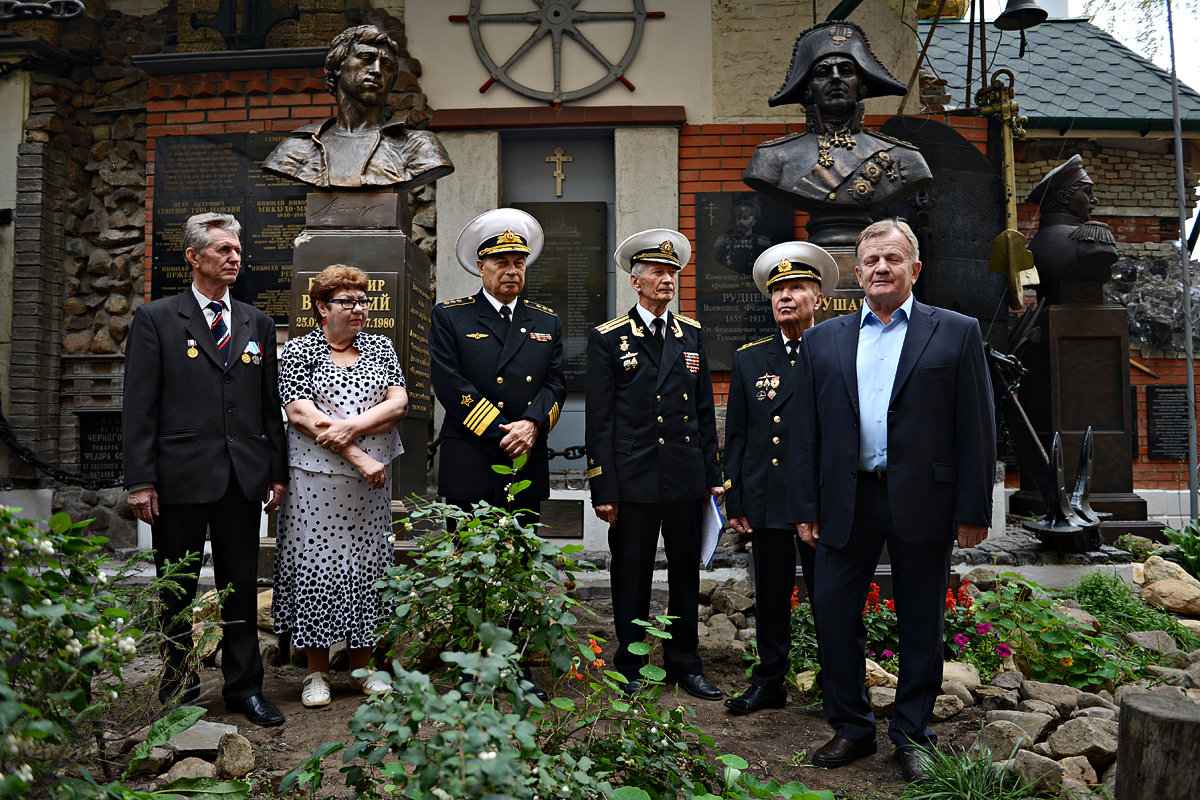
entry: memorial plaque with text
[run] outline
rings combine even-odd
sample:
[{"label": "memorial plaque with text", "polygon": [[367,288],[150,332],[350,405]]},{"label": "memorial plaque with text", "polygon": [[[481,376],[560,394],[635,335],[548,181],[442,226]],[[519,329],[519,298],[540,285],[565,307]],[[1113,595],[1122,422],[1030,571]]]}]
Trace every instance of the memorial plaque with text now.
[{"label": "memorial plaque with text", "polygon": [[305,204],[309,186],[262,172],[262,162],[286,132],[160,137],[155,142],[155,191],[152,221],[153,265],[151,296],[155,299],[187,291],[191,281],[191,271],[184,258],[181,245],[183,224],[193,213],[214,212],[233,214],[242,224],[242,272],[231,291],[235,298],[256,306],[281,324],[288,322],[293,242],[305,223]]},{"label": "memorial plaque with text", "polygon": [[79,435],[80,471],[86,476],[105,481],[118,482],[123,475],[122,431],[121,415],[119,411],[77,412],[79,417]]},{"label": "memorial plaque with text", "polygon": [[696,194],[696,239],[695,246],[697,317],[704,329],[705,343],[711,370],[731,370],[733,354],[741,345],[770,334],[776,330],[768,299],[758,290],[752,279],[752,268],[757,257],[771,245],[794,239],[793,210],[755,192],[705,192]]},{"label": "memorial plaque with text", "polygon": [[564,368],[568,391],[585,391],[587,344],[590,329],[608,319],[606,304],[608,267],[607,226],[607,205],[602,202],[549,202],[545,203],[517,203],[513,205],[538,219],[545,235],[545,246],[535,264],[527,270],[524,297],[550,307],[558,314],[563,326]]},{"label": "memorial plaque with text", "polygon": [[1188,429],[1189,405],[1186,385],[1146,386],[1147,450],[1147,457],[1151,459],[1187,459],[1189,454]]}]

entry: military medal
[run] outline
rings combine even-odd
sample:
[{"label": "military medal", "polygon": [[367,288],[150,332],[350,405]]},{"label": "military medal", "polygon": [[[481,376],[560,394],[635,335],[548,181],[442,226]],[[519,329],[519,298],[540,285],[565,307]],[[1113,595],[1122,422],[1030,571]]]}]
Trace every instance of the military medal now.
[{"label": "military medal", "polygon": [[619,350],[623,351],[628,351],[630,346],[627,340],[628,336],[622,334],[621,339],[619,346]]},{"label": "military medal", "polygon": [[767,392],[767,397],[771,399],[773,399],[776,395],[777,394],[774,389],[772,389]]},{"label": "military medal", "polygon": [[684,352],[683,356],[687,369],[693,374],[698,373],[700,363],[699,354],[692,352]]},{"label": "military medal", "polygon": [[248,352],[244,352],[241,356],[242,362],[248,364],[251,362],[251,357]]},{"label": "military medal", "polygon": [[198,350],[196,347],[196,340],[192,339],[187,339],[188,348],[186,353],[189,358],[196,358],[198,355]]}]

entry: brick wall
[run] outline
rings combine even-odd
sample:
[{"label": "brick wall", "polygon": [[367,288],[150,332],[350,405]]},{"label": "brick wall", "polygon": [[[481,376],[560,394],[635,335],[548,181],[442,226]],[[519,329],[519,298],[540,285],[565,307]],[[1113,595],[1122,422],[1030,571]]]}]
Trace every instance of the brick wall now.
[{"label": "brick wall", "polygon": [[[1141,350],[1135,348],[1130,351],[1130,358],[1156,375],[1152,375],[1131,365],[1131,384],[1137,392],[1137,408],[1139,415],[1136,426],[1139,448],[1138,459],[1133,463],[1135,488],[1174,490],[1186,490],[1188,486],[1187,458],[1176,460],[1150,459],[1147,454],[1146,386],[1186,385],[1186,359],[1177,356],[1143,355]],[[1196,398],[1200,401],[1200,390]]]}]

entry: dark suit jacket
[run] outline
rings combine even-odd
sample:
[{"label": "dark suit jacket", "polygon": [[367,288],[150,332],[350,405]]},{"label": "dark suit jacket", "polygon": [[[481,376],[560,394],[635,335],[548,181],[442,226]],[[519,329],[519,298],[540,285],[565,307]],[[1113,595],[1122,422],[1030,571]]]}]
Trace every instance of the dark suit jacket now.
[{"label": "dark suit jacket", "polygon": [[723,484],[719,460],[711,379],[700,323],[685,317],[669,313],[661,361],[654,356],[646,341],[650,333],[635,309],[593,329],[589,334],[586,394],[586,445],[592,502],[596,505],[623,501],[653,503],[704,499],[709,487]]},{"label": "dark suit jacket", "polygon": [[744,345],[734,354],[726,420],[725,470],[730,482],[725,497],[728,517],[746,516],[752,528],[791,529],[787,508],[788,486],[787,469],[794,391],[793,371],[780,332],[772,336]]},{"label": "dark suit jacket", "polygon": [[547,436],[558,420],[566,393],[561,321],[549,307],[520,298],[508,327],[482,291],[475,295],[446,301],[434,307],[431,326],[432,379],[434,392],[447,413],[441,431],[439,479],[439,493],[447,498],[503,504],[503,487],[512,479],[494,473],[492,465],[512,465],[512,461],[498,445],[505,434],[498,426],[524,418],[539,424],[540,433],[518,478],[532,481],[531,486],[520,494],[516,502],[545,500],[549,495]]},{"label": "dark suit jacket", "polygon": [[[124,469],[126,485],[154,484],[161,502],[177,504],[208,503],[220,500],[228,487],[231,473],[248,500],[265,499],[269,481],[287,482],[286,450],[277,385],[277,363],[274,323],[261,310],[232,299],[230,364],[222,364],[203,312],[190,290],[177,296],[154,301],[137,308],[126,345],[123,412]],[[257,350],[259,363],[241,358],[248,348]]]},{"label": "dark suit jacket", "polygon": [[[932,543],[954,539],[954,522],[989,525],[996,450],[994,406],[979,326],[974,319],[947,310],[914,302],[898,365],[888,413],[888,499],[898,536],[908,541]],[[860,314],[848,314],[817,325],[804,333],[796,366],[796,404],[790,459],[793,489],[788,503],[792,522],[820,521],[820,543],[836,548],[846,544],[854,517],[859,440],[858,400],[856,362]]]}]

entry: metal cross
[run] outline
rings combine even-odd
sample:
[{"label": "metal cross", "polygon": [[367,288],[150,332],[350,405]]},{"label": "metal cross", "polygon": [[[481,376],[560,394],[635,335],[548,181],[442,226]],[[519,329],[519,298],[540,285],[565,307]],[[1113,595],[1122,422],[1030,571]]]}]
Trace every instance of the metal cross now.
[{"label": "metal cross", "polygon": [[553,174],[556,181],[556,197],[562,197],[562,183],[566,176],[562,169],[563,162],[573,162],[573,157],[565,155],[562,147],[556,147],[554,150],[554,155],[545,157],[546,163],[555,162],[555,168]]}]

